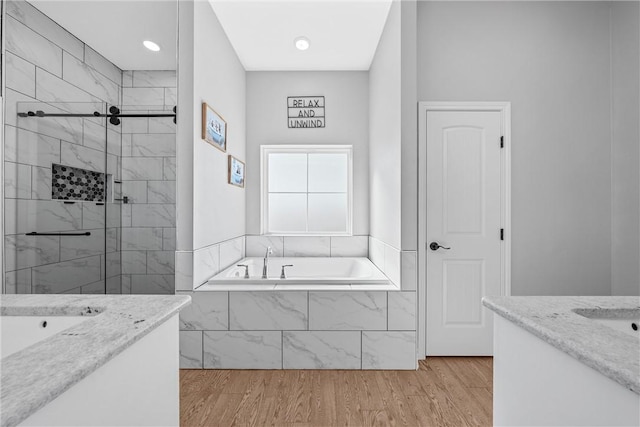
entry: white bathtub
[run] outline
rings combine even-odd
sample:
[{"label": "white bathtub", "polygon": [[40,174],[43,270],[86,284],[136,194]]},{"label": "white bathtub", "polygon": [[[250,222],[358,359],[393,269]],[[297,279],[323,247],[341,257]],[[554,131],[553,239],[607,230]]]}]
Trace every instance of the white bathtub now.
[{"label": "white bathtub", "polygon": [[[336,257],[332,258],[314,257],[270,257],[268,263],[268,278],[262,280],[263,258],[259,257],[247,257],[219,273],[197,290],[340,290],[395,290],[399,289],[367,258]],[[242,264],[249,265],[249,278],[245,279],[245,268],[236,266]],[[286,279],[280,278],[283,265],[294,265],[286,268]]]}]

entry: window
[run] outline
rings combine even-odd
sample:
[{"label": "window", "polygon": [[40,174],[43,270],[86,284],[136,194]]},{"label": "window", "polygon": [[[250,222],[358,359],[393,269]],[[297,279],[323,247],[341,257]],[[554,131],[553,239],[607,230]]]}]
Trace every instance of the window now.
[{"label": "window", "polygon": [[276,146],[261,146],[261,185],[262,233],[277,235],[351,235],[352,211],[352,146],[346,145],[316,145]]}]

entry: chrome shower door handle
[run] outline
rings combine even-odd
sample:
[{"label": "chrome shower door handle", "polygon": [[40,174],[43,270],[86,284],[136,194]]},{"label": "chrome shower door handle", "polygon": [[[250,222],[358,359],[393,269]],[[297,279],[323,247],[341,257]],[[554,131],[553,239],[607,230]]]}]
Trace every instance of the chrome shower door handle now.
[{"label": "chrome shower door handle", "polygon": [[285,268],[288,267],[292,267],[295,265],[282,265],[281,274],[280,279],[286,279]]}]

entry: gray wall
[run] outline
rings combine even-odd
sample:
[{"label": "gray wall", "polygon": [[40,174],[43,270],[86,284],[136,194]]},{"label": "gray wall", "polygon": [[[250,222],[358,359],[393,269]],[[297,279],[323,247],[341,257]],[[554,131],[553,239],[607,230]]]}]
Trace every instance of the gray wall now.
[{"label": "gray wall", "polygon": [[[247,176],[246,180],[247,210],[247,234],[260,235],[260,146],[271,144],[326,144],[353,145],[353,235],[369,235],[369,185],[368,72],[247,72]],[[287,123],[287,97],[296,95],[324,96],[326,107],[326,127],[310,129],[289,129]]]},{"label": "gray wall", "polygon": [[[177,170],[178,175],[177,252],[176,257],[177,289],[187,290],[202,283],[219,271],[222,264],[220,244],[227,241],[233,246],[244,241],[236,239],[245,235],[245,189],[227,184],[227,165],[229,153],[240,160],[245,161],[245,84],[245,72],[220,23],[208,2],[186,2],[179,2],[179,88],[178,111],[182,112],[178,125]],[[227,124],[227,152],[222,152],[201,139],[201,102],[206,102],[224,118]],[[243,250],[237,252],[239,258]],[[233,263],[234,259],[225,262]]]},{"label": "gray wall", "polygon": [[401,9],[400,2],[393,2],[370,69],[369,84],[369,135],[370,155],[369,159],[370,201],[369,208],[371,236],[397,249],[401,249],[401,136],[402,132],[401,91]]},{"label": "gray wall", "polygon": [[640,252],[639,247],[640,233],[639,206],[640,188],[639,165],[640,131],[639,127],[640,117],[639,85],[640,77],[640,2],[616,2],[611,4],[612,58],[612,199],[612,295],[638,295],[640,291]]},{"label": "gray wall", "polygon": [[611,293],[611,93],[609,3],[583,2],[420,2],[418,6],[418,92],[420,101],[512,101],[512,291],[514,295],[557,294],[606,295]]}]

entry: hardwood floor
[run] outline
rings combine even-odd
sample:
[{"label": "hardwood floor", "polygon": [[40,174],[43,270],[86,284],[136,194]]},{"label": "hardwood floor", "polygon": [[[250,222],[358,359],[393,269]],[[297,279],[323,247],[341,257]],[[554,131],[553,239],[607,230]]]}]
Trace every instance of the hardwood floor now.
[{"label": "hardwood floor", "polygon": [[182,370],[180,374],[181,389],[180,420],[182,426],[356,426],[391,425],[420,426],[492,425],[492,357],[432,357],[421,362],[418,371],[348,371],[326,370]]}]

